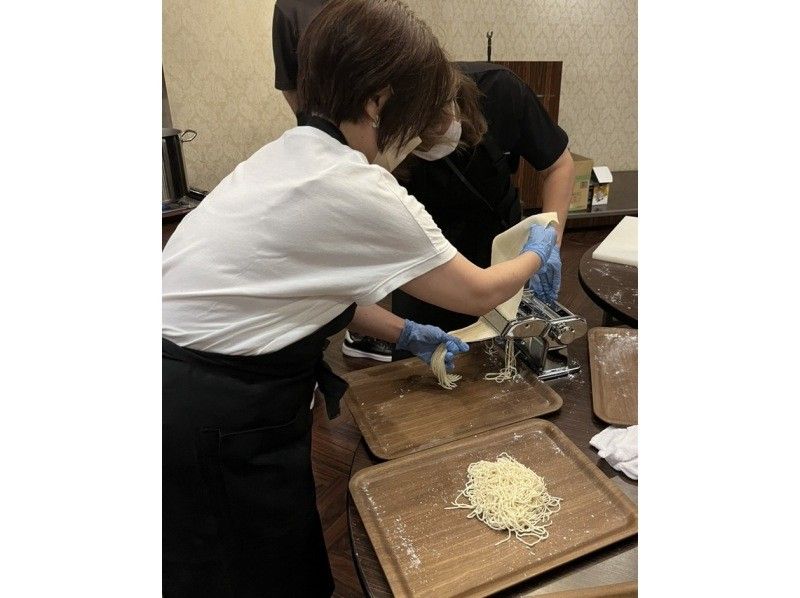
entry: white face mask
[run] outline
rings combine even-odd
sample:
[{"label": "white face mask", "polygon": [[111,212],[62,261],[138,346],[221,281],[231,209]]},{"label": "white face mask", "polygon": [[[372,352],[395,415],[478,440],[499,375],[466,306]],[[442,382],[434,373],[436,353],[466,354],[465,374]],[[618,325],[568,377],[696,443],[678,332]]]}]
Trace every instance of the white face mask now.
[{"label": "white face mask", "polygon": [[384,151],[379,151],[372,162],[381,166],[391,173],[421,142],[420,137],[415,137],[402,147],[398,148],[387,147]]},{"label": "white face mask", "polygon": [[441,141],[425,151],[419,150],[413,151],[414,155],[426,160],[431,161],[438,160],[450,154],[456,149],[461,138],[462,131],[461,124],[459,120],[454,119],[445,133]]}]

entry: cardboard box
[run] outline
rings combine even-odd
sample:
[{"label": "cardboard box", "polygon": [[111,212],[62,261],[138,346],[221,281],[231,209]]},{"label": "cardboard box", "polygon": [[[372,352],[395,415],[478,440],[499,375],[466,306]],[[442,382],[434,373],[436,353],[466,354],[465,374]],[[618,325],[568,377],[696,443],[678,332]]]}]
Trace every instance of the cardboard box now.
[{"label": "cardboard box", "polygon": [[589,188],[593,164],[593,160],[570,152],[574,163],[575,177],[572,194],[572,198],[569,205],[569,211],[589,211],[590,207],[589,194]]},{"label": "cardboard box", "polygon": [[592,168],[592,174],[590,184],[590,201],[592,209],[598,206],[607,206],[610,193],[610,185],[613,181],[613,177],[609,168],[604,166],[597,166]]}]

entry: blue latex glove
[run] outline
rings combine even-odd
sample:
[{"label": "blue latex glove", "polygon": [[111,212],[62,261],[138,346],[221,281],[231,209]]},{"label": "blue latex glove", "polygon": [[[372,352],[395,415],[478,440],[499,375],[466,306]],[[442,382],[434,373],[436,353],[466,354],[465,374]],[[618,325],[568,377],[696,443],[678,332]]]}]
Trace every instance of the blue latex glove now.
[{"label": "blue latex glove", "polygon": [[446,333],[438,327],[419,324],[406,318],[404,327],[395,345],[397,349],[409,351],[430,365],[432,354],[440,344],[445,343],[446,347],[445,363],[447,371],[452,371],[454,367],[454,356],[459,353],[469,351],[469,345],[456,337]]},{"label": "blue latex glove", "polygon": [[556,245],[551,252],[549,258],[542,268],[534,274],[530,281],[530,286],[537,298],[549,304],[551,304],[557,301],[560,288],[562,263],[560,257],[560,250]]},{"label": "blue latex glove", "polygon": [[540,258],[543,265],[547,263],[551,253],[557,242],[557,230],[553,227],[545,227],[535,224],[531,226],[528,239],[522,249],[522,252],[529,251],[536,253]]}]

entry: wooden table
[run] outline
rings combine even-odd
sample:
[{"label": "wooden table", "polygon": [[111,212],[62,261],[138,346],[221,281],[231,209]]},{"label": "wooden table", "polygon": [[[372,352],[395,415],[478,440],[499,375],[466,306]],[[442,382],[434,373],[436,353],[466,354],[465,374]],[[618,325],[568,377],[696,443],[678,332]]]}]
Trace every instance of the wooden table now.
[{"label": "wooden table", "polygon": [[582,287],[593,301],[602,308],[605,314],[603,324],[608,325],[615,319],[634,328],[638,328],[638,267],[619,264],[593,259],[592,254],[599,244],[597,244],[586,251],[581,258],[579,269],[579,279]]},{"label": "wooden table", "polygon": [[[587,338],[583,336],[570,345],[571,354],[581,363],[581,370],[576,374],[545,382],[562,397],[564,403],[560,411],[543,417],[553,422],[609,477],[634,501],[638,503],[638,484],[610,467],[589,444],[590,438],[608,426],[593,415],[591,404],[591,383],[589,370]],[[500,593],[498,596],[540,596],[556,592],[616,584],[628,583],[627,588],[637,579],[637,538],[633,537],[571,562],[525,583]],[[377,598],[391,597],[392,594],[359,515],[348,493],[348,523],[356,568],[366,595]],[[362,439],[354,453],[350,474],[381,461],[371,455]]]}]

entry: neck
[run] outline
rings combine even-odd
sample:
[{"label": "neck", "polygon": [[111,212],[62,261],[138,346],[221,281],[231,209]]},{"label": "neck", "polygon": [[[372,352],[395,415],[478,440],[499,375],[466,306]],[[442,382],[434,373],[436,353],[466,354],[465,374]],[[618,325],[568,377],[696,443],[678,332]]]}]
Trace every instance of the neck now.
[{"label": "neck", "polygon": [[345,137],[349,146],[353,149],[362,152],[371,164],[378,152],[375,129],[365,118],[361,122],[345,121],[341,122],[338,126]]}]

